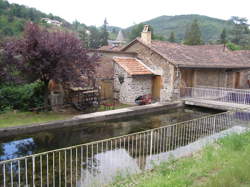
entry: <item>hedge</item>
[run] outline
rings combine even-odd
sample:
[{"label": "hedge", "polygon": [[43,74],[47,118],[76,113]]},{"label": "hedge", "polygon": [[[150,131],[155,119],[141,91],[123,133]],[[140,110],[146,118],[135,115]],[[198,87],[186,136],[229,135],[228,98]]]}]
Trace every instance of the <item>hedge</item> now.
[{"label": "hedge", "polygon": [[29,110],[33,108],[39,107],[43,105],[43,83],[39,82],[35,82],[33,83],[21,85],[15,85],[1,86],[0,89],[0,112],[13,109],[25,111]]}]

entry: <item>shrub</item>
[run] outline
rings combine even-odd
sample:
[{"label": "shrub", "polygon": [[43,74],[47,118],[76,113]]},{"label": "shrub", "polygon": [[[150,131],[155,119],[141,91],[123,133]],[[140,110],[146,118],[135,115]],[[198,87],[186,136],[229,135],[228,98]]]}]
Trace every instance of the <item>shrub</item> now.
[{"label": "shrub", "polygon": [[233,51],[237,50],[241,50],[241,46],[235,44],[230,42],[229,41],[226,45],[228,49],[232,50]]},{"label": "shrub", "polygon": [[43,83],[39,82],[35,82],[33,83],[21,85],[9,85],[0,87],[0,111],[4,111],[12,109],[23,110],[23,111],[28,110],[32,108],[39,107],[43,105]]}]

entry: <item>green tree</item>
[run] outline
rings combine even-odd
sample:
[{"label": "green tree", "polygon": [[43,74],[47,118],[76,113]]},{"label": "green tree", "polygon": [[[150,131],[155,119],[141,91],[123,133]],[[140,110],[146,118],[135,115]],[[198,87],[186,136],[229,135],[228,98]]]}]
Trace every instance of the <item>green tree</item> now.
[{"label": "green tree", "polygon": [[106,18],[105,17],[104,23],[101,29],[100,40],[100,45],[103,46],[108,45],[108,40],[109,34],[107,28],[108,23]]},{"label": "green tree", "polygon": [[144,25],[145,24],[142,23],[138,24],[134,26],[133,27],[128,36],[130,42],[131,41],[135,39],[135,38],[140,37],[142,31],[144,27]]},{"label": "green tree", "polygon": [[192,26],[187,26],[186,33],[185,37],[184,44],[191,45],[199,45],[203,44],[201,33],[199,26],[198,21],[195,19],[191,25]]},{"label": "green tree", "polygon": [[82,29],[78,31],[79,35],[80,38],[82,42],[84,47],[87,48],[89,48],[89,31],[85,28],[80,28]]},{"label": "green tree", "polygon": [[99,30],[95,26],[92,26],[88,27],[89,34],[88,43],[88,47],[91,48],[96,49],[100,47],[101,47],[100,38],[100,34],[101,34]]},{"label": "green tree", "polygon": [[80,22],[77,20],[75,20],[72,24],[74,30],[77,31],[80,29]]},{"label": "green tree", "polygon": [[227,33],[225,28],[224,28],[220,36],[220,43],[222,44],[226,44],[227,42]]},{"label": "green tree", "polygon": [[245,18],[241,18],[236,16],[232,16],[230,20],[234,25],[233,29],[232,29],[231,33],[233,37],[231,40],[233,43],[238,44],[240,45],[241,41],[242,40],[243,40],[245,35],[248,34],[249,34],[249,30],[247,22],[249,21]]},{"label": "green tree", "polygon": [[176,42],[175,33],[173,32],[171,32],[170,37],[168,39],[169,42],[174,42],[172,43]]}]

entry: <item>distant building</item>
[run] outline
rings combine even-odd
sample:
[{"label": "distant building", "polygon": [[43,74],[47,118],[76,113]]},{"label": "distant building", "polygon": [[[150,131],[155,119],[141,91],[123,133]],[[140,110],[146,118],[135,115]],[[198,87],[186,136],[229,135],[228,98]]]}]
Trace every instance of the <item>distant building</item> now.
[{"label": "distant building", "polygon": [[103,46],[98,49],[101,50],[106,50],[115,51],[119,51],[122,47],[122,46],[126,44],[126,41],[123,33],[122,30],[120,30],[117,36],[116,40],[108,40],[108,44],[107,46]]},{"label": "distant building", "polygon": [[56,25],[54,26],[59,26],[59,28],[62,24],[62,22],[55,20],[54,20],[47,18],[42,18],[41,20],[49,24]]}]

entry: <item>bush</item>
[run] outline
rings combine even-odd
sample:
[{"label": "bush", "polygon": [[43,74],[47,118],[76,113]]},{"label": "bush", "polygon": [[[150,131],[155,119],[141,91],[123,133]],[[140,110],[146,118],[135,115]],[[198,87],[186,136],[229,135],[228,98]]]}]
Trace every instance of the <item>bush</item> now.
[{"label": "bush", "polygon": [[228,49],[232,50],[233,51],[237,50],[241,50],[241,46],[235,44],[230,42],[229,41],[226,45]]},{"label": "bush", "polygon": [[30,109],[32,108],[39,107],[43,105],[43,87],[44,87],[43,83],[39,82],[33,82],[35,83],[20,85],[12,85],[4,86],[0,87],[0,111],[4,111],[14,109],[25,111]]}]

